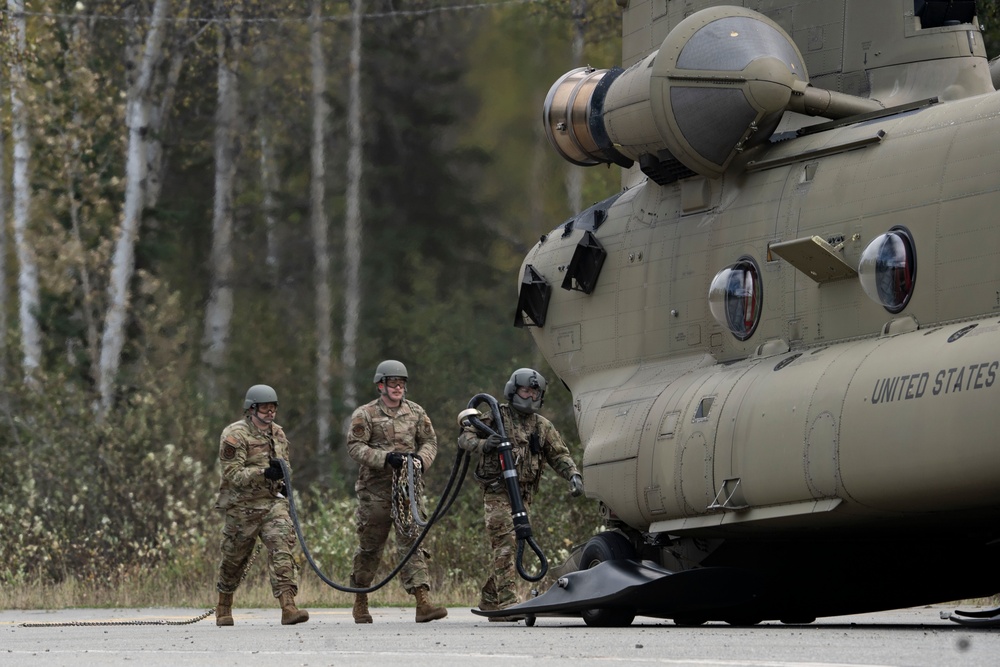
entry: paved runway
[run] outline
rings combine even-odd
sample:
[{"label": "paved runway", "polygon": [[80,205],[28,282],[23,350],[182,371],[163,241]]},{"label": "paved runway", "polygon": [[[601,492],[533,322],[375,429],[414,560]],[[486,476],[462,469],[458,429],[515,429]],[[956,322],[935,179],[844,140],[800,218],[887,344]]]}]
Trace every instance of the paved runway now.
[{"label": "paved runway", "polygon": [[280,626],[280,609],[234,609],[235,627],[217,628],[212,617],[189,625],[137,625],[22,627],[22,623],[157,621],[186,621],[205,611],[197,609],[77,609],[54,611],[0,611],[0,665],[96,667],[100,665],[139,665],[146,667],[262,665],[351,667],[390,664],[411,667],[451,667],[524,665],[529,660],[533,666],[566,665],[593,667],[630,665],[712,667],[936,667],[947,665],[992,667],[1000,662],[1000,630],[967,629],[940,618],[940,612],[954,609],[944,606],[823,619],[807,626],[767,623],[749,628],[712,624],[691,628],[675,626],[672,622],[640,617],[629,628],[591,629],[578,619],[542,617],[534,625],[489,623],[464,608],[451,608],[447,619],[424,624],[413,623],[413,608],[373,608],[373,625],[355,625],[348,609],[312,609],[310,622],[294,626]]}]

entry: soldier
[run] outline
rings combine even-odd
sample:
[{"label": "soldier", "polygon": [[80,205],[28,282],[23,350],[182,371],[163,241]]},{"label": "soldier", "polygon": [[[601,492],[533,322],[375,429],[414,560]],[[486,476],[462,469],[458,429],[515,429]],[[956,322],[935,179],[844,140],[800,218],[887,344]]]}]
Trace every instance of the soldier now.
[{"label": "soldier", "polygon": [[[546,382],[542,375],[530,368],[520,368],[512,374],[505,387],[506,405],[500,405],[500,412],[506,434],[511,444],[523,506],[527,512],[538,489],[545,463],[570,482],[571,493],[575,498],[583,493],[583,481],[560,434],[549,420],[536,413],[542,405]],[[496,451],[501,442],[499,434],[481,438],[474,427],[468,426],[460,434],[458,444],[462,449],[480,454],[475,476],[482,486],[486,530],[493,553],[493,560],[489,575],[481,590],[480,610],[504,609],[519,602],[515,589],[516,573],[515,565],[516,541],[511,504],[501,472],[500,459]],[[489,621],[517,621],[525,617],[513,616],[489,617]],[[480,421],[492,427],[492,414],[480,414]]]},{"label": "soldier", "polygon": [[266,548],[271,588],[282,609],[281,621],[282,625],[302,623],[309,619],[308,611],[297,609],[294,598],[297,593],[297,569],[292,554],[296,541],[284,488],[282,469],[277,459],[288,461],[288,442],[281,426],[274,422],[279,400],[274,389],[266,385],[254,385],[248,389],[244,402],[244,418],[227,426],[221,434],[219,455],[221,468],[221,478],[219,494],[215,508],[225,511],[225,523],[221,544],[221,558],[217,586],[219,596],[216,614],[217,626],[233,626],[232,607],[233,595],[241,580],[255,542],[258,537]]},{"label": "soldier", "polygon": [[[402,559],[412,546],[417,536],[403,531],[391,515],[394,478],[402,469],[406,453],[414,453],[414,463],[426,471],[434,461],[437,451],[437,439],[430,420],[424,410],[416,403],[404,398],[408,376],[405,366],[400,361],[386,360],[377,366],[374,379],[380,397],[355,410],[352,416],[347,446],[349,455],[360,464],[355,488],[358,498],[356,522],[359,545],[355,553],[350,585],[355,588],[366,588],[370,585],[379,565],[390,527],[394,527],[397,558]],[[405,590],[416,597],[415,622],[427,622],[447,617],[447,609],[433,605],[429,596],[430,586],[425,558],[426,550],[418,549],[400,571]],[[372,623],[367,594],[356,594],[353,615],[356,623]],[[422,498],[418,498],[419,512],[424,513]]]}]

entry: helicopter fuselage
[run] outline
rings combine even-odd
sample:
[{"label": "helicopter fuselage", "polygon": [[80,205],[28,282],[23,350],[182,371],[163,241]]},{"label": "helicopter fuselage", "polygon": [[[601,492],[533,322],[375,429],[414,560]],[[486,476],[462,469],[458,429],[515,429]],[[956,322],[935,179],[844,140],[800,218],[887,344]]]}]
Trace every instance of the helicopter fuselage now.
[{"label": "helicopter fuselage", "polygon": [[[626,11],[626,70],[606,74],[587,69],[556,83],[545,110],[562,103],[558,87],[597,91],[571,122],[549,123],[550,138],[567,159],[583,164],[605,161],[626,166],[623,191],[583,211],[541,238],[523,261],[517,323],[528,327],[550,366],[570,390],[584,452],[583,469],[588,496],[599,501],[606,524],[629,538],[637,556],[675,573],[710,568],[739,569],[760,585],[744,600],[707,611],[641,593],[622,598],[609,592],[552,608],[573,611],[606,604],[673,618],[803,618],[990,595],[1000,589],[994,542],[1000,538],[1000,297],[1000,96],[993,90],[978,28],[963,18],[932,27],[923,3],[844,1],[842,70],[825,76],[859,90],[833,91],[827,121],[807,119],[816,91],[798,78],[823,58],[786,47],[738,73],[685,72],[685,49],[702,30],[716,40],[745,33],[756,14],[743,10],[670,21],[671,2],[648,34],[637,27],[657,3],[637,2]],[[883,53],[862,38],[857,20],[899,12],[903,29],[883,52],[900,61],[876,73],[865,68]],[[757,114],[741,110],[735,132],[724,127],[736,84]],[[964,566],[936,572],[944,547]],[[806,23],[785,17],[795,38],[811,35]],[[658,53],[636,45],[629,28],[649,44],[664,40]],[[917,54],[920,37],[948,46]],[[729,154],[711,142],[727,133],[733,137]],[[760,18],[761,43],[779,28]],[[817,6],[802,3],[798,20]],[[588,125],[579,136],[559,133]]]}]

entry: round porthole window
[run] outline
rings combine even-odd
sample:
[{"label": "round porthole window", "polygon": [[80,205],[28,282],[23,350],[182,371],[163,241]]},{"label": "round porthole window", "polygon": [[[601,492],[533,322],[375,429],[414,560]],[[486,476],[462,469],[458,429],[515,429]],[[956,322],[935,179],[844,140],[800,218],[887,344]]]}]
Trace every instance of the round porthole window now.
[{"label": "round porthole window", "polygon": [[745,257],[718,273],[712,281],[709,292],[710,307],[713,317],[739,340],[744,341],[751,337],[759,322],[761,312],[762,296],[760,273],[756,264],[752,259]]},{"label": "round porthole window", "polygon": [[862,287],[869,298],[878,303],[891,313],[897,313],[903,310],[912,296],[915,284],[916,262],[913,238],[907,230],[896,226],[888,232],[877,237],[867,246],[861,256],[858,271]]}]

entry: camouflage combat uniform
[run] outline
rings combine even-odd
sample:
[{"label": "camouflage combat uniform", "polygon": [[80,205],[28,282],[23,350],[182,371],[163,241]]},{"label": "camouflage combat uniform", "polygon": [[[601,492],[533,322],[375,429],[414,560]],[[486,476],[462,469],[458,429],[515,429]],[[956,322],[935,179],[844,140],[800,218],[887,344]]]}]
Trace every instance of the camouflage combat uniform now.
[{"label": "camouflage combat uniform", "polygon": [[220,492],[214,508],[225,511],[225,523],[221,544],[222,557],[219,569],[217,591],[230,594],[236,590],[258,536],[267,550],[268,571],[273,595],[277,597],[286,592],[297,595],[297,568],[292,555],[296,539],[287,501],[282,494],[283,481],[266,479],[263,474],[271,459],[281,458],[288,462],[288,442],[281,426],[273,422],[268,430],[257,429],[249,416],[226,427],[221,435],[219,456],[221,468]]},{"label": "camouflage combat uniform", "polygon": [[[512,509],[505,485],[501,477],[500,456],[498,452],[481,455],[474,475],[483,488],[485,526],[493,553],[492,570],[481,590],[480,609],[503,609],[518,602],[515,586],[517,575],[515,566],[516,538],[512,518]],[[500,411],[506,432],[511,443],[524,510],[529,510],[534,495],[538,490],[545,462],[566,480],[579,473],[565,443],[552,423],[542,415],[521,413],[501,404]],[[467,427],[459,436],[459,447],[469,451],[480,451],[481,440],[473,427]],[[484,424],[492,426],[492,417],[487,413],[479,417]]]},{"label": "camouflage combat uniform", "polygon": [[[355,487],[359,502],[355,517],[359,542],[354,558],[350,587],[362,588],[370,586],[379,564],[390,529],[394,527],[397,562],[401,560],[412,546],[418,534],[407,535],[401,532],[391,517],[393,468],[386,465],[386,457],[389,452],[415,453],[426,471],[437,455],[437,439],[429,417],[418,404],[404,399],[398,408],[388,408],[380,398],[354,410],[347,445],[349,456],[360,464]],[[426,560],[427,551],[420,547],[401,570],[402,584],[407,592],[413,594],[418,587],[429,588]],[[419,512],[424,513],[422,497],[418,496]]]}]

